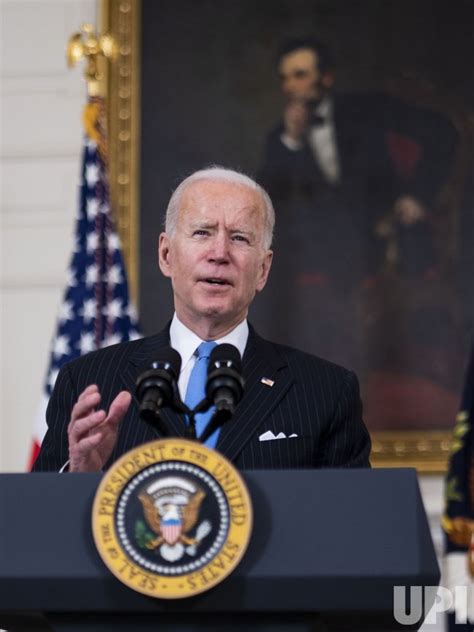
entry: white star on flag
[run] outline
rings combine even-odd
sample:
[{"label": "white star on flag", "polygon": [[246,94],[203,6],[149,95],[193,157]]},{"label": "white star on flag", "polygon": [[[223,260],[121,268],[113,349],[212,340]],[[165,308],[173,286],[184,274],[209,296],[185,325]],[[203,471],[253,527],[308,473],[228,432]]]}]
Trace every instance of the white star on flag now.
[{"label": "white star on flag", "polygon": [[117,263],[109,269],[106,280],[109,285],[117,285],[123,283],[123,277],[122,273],[121,268]]},{"label": "white star on flag", "polygon": [[95,299],[88,299],[84,301],[83,308],[81,314],[85,323],[87,324],[93,320],[96,316],[97,308],[97,304]]},{"label": "white star on flag", "polygon": [[73,312],[73,303],[70,301],[64,301],[60,306],[58,318],[60,323],[63,323],[70,320],[73,320],[74,317]]},{"label": "white star on flag", "polygon": [[75,269],[70,267],[67,271],[67,283],[69,287],[76,287],[77,285],[76,271]]},{"label": "white star on flag", "polygon": [[91,332],[82,332],[79,343],[79,348],[82,356],[83,355],[95,349],[95,335]]},{"label": "white star on flag", "polygon": [[104,306],[103,310],[103,314],[107,316],[109,320],[110,319],[114,320],[118,318],[122,315],[123,311],[122,303],[122,299],[118,298],[115,298],[106,305]]},{"label": "white star on flag", "polygon": [[87,286],[93,286],[98,280],[98,268],[96,264],[95,263],[87,267],[86,272],[86,279],[85,281]]},{"label": "white star on flag", "polygon": [[47,382],[51,389],[53,389],[58,375],[59,373],[59,369],[52,369],[49,373],[47,380]]},{"label": "white star on flag", "polygon": [[99,180],[99,170],[97,164],[91,163],[86,166],[85,173],[85,177],[88,187],[93,188]]},{"label": "white star on flag", "polygon": [[93,232],[91,232],[87,234],[86,241],[86,247],[87,253],[91,254],[92,253],[97,249],[98,245],[98,237],[97,233]]},{"label": "white star on flag", "polygon": [[65,335],[61,335],[56,337],[53,347],[53,355],[56,357],[60,357],[60,356],[69,354],[70,350],[69,345],[69,338]]},{"label": "white star on flag", "polygon": [[114,233],[109,236],[108,243],[107,247],[108,247],[109,252],[113,252],[120,249],[121,244],[120,243],[120,239],[118,235],[119,234]]},{"label": "white star on flag", "polygon": [[137,313],[135,307],[132,303],[129,303],[127,308],[126,309],[126,313],[129,317],[131,321],[133,321],[137,320]]},{"label": "white star on flag", "polygon": [[98,199],[94,197],[87,200],[86,209],[88,219],[91,220],[95,219],[99,211],[99,204]]},{"label": "white star on flag", "polygon": [[121,338],[120,334],[115,333],[106,337],[102,344],[102,347],[106,347],[111,345],[116,344],[121,342]]}]

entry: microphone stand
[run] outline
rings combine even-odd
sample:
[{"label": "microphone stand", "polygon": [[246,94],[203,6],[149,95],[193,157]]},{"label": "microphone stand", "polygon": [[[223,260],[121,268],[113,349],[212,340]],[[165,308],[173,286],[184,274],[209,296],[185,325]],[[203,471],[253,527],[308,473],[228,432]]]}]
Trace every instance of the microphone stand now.
[{"label": "microphone stand", "polygon": [[202,438],[197,439],[196,430],[196,426],[195,415],[199,413],[208,411],[212,404],[208,400],[207,398],[203,398],[191,411],[187,406],[183,404],[187,409],[186,412],[189,422],[186,426],[185,432],[185,436],[190,439],[198,442],[202,443]]},{"label": "microphone stand", "polygon": [[175,409],[187,415],[189,424],[185,424],[185,436],[186,438],[203,444],[215,431],[231,418],[232,414],[231,411],[225,409],[219,410],[216,409],[200,437],[198,438],[196,434],[196,423],[195,416],[199,413],[208,411],[213,404],[206,397],[198,403],[194,409],[189,409],[183,402],[179,401],[175,403]]},{"label": "microphone stand", "polygon": [[219,428],[225,424],[232,416],[231,411],[223,409],[224,410],[216,410],[199,438],[199,442],[203,443]]},{"label": "microphone stand", "polygon": [[[208,411],[213,404],[206,397],[191,410],[181,399],[176,393],[170,408],[180,415],[187,415],[188,423],[183,419],[184,425],[184,434],[185,438],[202,444],[220,427],[231,418],[232,412],[226,409],[218,410],[216,409],[200,437],[198,438],[196,434],[196,414]],[[153,410],[148,409],[148,421],[152,421],[149,415],[153,416],[153,422],[157,425],[158,429],[163,436],[170,436],[169,430],[166,426],[160,415],[160,409],[156,408]]]},{"label": "microphone stand", "polygon": [[185,426],[184,436],[188,439],[195,441],[197,441],[196,431],[195,412],[190,409],[187,413],[188,418],[188,422]]},{"label": "microphone stand", "polygon": [[[193,409],[190,409],[180,398],[179,394],[175,393],[175,396],[171,408],[179,414],[187,416],[188,424],[183,418],[184,426],[185,424],[184,434],[185,438],[202,443],[202,438],[198,439],[196,433],[196,424],[195,415],[202,412],[206,412],[212,405],[206,397],[198,403]],[[210,422],[214,419],[215,414]],[[206,430],[207,432],[207,425]]]}]

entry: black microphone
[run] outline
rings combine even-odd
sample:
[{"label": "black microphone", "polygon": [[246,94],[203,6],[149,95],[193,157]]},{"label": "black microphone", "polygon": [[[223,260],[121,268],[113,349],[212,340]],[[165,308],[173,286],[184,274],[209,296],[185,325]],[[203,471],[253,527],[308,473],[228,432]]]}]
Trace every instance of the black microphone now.
[{"label": "black microphone", "polygon": [[139,415],[145,421],[158,424],[160,432],[166,436],[169,436],[169,430],[164,424],[159,415],[160,409],[166,406],[176,407],[176,395],[177,389],[176,384],[179,376],[181,365],[181,356],[175,349],[168,347],[160,350],[160,358],[152,363],[150,368],[139,376],[136,382],[136,394],[139,401]]},{"label": "black microphone", "polygon": [[215,347],[210,356],[208,368],[208,373],[206,387],[206,399],[215,406],[215,414],[200,437],[199,441],[204,442],[215,430],[232,417],[236,406],[242,398],[244,386],[244,380],[242,376],[242,364],[240,354],[237,348],[230,344],[225,343]]}]

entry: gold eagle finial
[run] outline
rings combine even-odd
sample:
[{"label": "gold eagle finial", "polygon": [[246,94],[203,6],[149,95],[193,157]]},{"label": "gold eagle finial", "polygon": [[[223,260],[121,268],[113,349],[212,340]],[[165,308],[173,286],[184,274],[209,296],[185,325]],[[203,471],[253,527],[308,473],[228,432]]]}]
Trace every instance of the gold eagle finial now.
[{"label": "gold eagle finial", "polygon": [[103,78],[103,73],[101,70],[101,63],[106,59],[115,60],[118,54],[118,46],[116,41],[113,36],[107,33],[97,35],[92,24],[84,24],[79,32],[73,34],[69,39],[66,52],[68,67],[72,68],[82,59],[86,60],[85,78],[88,85],[88,91],[90,96],[99,96],[101,91],[101,81]]}]

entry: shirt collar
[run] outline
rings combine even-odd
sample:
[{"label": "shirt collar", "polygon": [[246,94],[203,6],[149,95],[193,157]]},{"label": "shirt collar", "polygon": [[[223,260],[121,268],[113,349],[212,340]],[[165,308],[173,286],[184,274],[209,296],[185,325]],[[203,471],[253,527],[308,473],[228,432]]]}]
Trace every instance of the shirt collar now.
[{"label": "shirt collar", "polygon": [[333,112],[333,104],[331,98],[327,96],[323,98],[315,109],[315,114],[322,117],[326,120],[332,120]]},{"label": "shirt collar", "polygon": [[[181,355],[183,368],[187,365],[199,345],[204,341],[181,322],[175,313],[172,320],[170,328],[170,345]],[[216,340],[216,344],[228,343],[234,345],[239,351],[242,358],[247,343],[249,332],[248,321],[245,319],[225,336]]]}]

